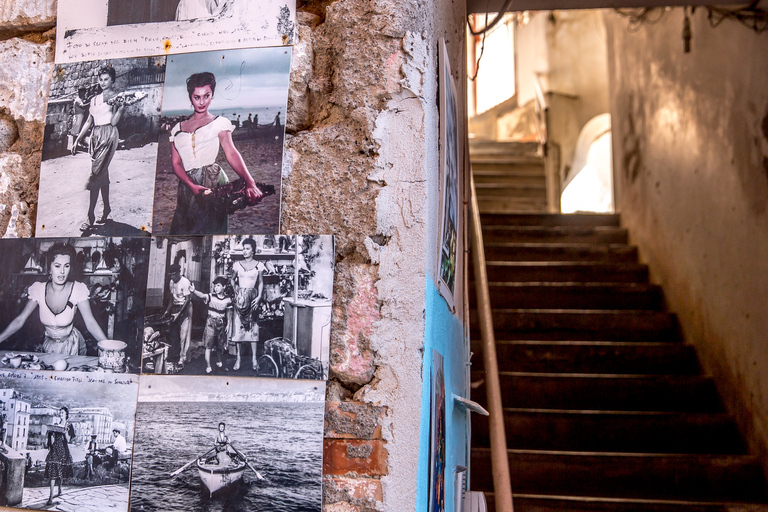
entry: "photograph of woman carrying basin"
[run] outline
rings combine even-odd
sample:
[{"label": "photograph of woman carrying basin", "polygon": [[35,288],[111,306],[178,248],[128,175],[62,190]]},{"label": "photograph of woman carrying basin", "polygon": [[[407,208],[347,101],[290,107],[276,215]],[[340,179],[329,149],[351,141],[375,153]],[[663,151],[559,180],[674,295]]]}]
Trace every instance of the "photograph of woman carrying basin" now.
[{"label": "photograph of woman carrying basin", "polygon": [[141,328],[143,323],[149,239],[141,238],[128,239],[95,237],[86,239],[34,239],[0,240],[0,368],[7,368],[125,372],[138,370],[141,354]]}]

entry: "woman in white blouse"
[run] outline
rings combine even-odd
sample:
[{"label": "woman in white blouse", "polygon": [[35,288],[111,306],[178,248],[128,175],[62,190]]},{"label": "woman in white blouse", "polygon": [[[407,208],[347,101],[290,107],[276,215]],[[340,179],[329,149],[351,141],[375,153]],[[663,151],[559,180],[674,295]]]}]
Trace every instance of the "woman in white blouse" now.
[{"label": "woman in white blouse", "polygon": [[105,223],[111,211],[109,196],[109,166],[115,154],[119,140],[117,125],[123,114],[125,102],[116,100],[122,97],[119,92],[115,90],[116,71],[112,66],[104,66],[99,72],[98,82],[102,92],[91,99],[88,119],[81,129],[75,140],[71,150],[73,155],[77,152],[77,148],[80,141],[93,125],[93,131],[90,138],[89,149],[92,163],[91,171],[86,188],[90,191],[90,199],[86,222],[81,225],[81,231],[85,231],[92,227],[95,222],[95,208],[100,192],[102,197],[103,211],[99,223]]},{"label": "woman in white blouse", "polygon": [[202,196],[210,193],[211,188],[228,182],[226,175],[219,165],[215,162],[221,147],[230,166],[246,183],[246,194],[249,200],[254,201],[264,195],[257,187],[232,139],[233,125],[227,118],[212,115],[208,110],[215,93],[216,77],[208,71],[191,75],[187,80],[187,89],[194,111],[190,118],[175,125],[170,132],[173,171],[179,179],[176,208],[170,230],[171,234],[181,235],[198,234],[227,234],[227,214],[214,209],[212,204],[203,200]]}]

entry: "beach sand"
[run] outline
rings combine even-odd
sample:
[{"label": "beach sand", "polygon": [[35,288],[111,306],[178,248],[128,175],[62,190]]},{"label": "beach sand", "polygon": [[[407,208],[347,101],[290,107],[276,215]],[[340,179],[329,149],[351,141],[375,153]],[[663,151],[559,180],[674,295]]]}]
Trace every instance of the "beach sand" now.
[{"label": "beach sand", "polygon": [[[229,234],[275,234],[279,232],[279,226],[283,137],[272,135],[244,140],[239,140],[235,131],[235,145],[242,155],[248,169],[255,181],[273,185],[277,193],[266,198],[256,205],[237,212],[229,217]],[[179,180],[173,172],[171,164],[171,152],[168,132],[161,130],[159,146],[153,220],[153,235],[168,235],[175,208],[177,191]],[[238,178],[226,160],[221,150],[216,162],[223,168],[232,182]]]}]

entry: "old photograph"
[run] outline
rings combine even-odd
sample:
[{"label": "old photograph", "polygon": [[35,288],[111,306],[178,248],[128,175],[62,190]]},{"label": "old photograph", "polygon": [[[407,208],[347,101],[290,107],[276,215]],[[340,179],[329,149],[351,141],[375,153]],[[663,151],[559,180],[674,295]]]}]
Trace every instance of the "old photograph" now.
[{"label": "old photograph", "polygon": [[295,1],[287,0],[59,0],[58,7],[56,50],[55,62],[60,63],[109,58],[120,58],[153,55],[169,55],[210,50],[291,45],[295,39]]},{"label": "old photograph", "polygon": [[34,370],[75,370],[91,372],[139,373],[140,366],[150,239],[146,238],[91,237],[66,239],[0,239],[0,368]]},{"label": "old photograph", "polygon": [[147,293],[147,308],[142,373],[247,376],[324,380],[328,375],[334,260],[334,241],[332,236],[308,235],[232,235],[208,237],[155,237],[152,243]]},{"label": "old photograph", "polygon": [[165,74],[165,57],[101,60],[55,66],[46,116],[40,179],[36,232],[38,236],[73,237],[78,236],[147,236],[151,232],[152,206],[163,83]]},{"label": "old photograph", "polygon": [[459,182],[460,147],[458,110],[456,89],[450,68],[445,42],[441,39],[440,50],[440,91],[440,172],[441,194],[439,260],[438,276],[439,289],[451,309],[454,304],[454,297],[459,254],[457,250],[459,242],[458,237],[460,233],[459,218],[460,193]]},{"label": "old photograph", "polygon": [[277,233],[279,229],[281,176],[290,57],[290,48],[264,48],[192,54],[169,57],[164,93],[154,201],[153,234],[185,235],[263,233]]},{"label": "old photograph", "polygon": [[99,374],[75,372],[58,373],[0,370],[0,449],[3,466],[3,505],[19,508],[81,512],[128,511],[128,505],[138,381],[136,375]]},{"label": "old photograph", "polygon": [[322,471],[325,382],[213,377],[155,376],[141,376],[137,418],[131,494],[131,511],[148,512],[173,510],[242,512],[260,510],[275,512],[320,512],[322,507]]}]

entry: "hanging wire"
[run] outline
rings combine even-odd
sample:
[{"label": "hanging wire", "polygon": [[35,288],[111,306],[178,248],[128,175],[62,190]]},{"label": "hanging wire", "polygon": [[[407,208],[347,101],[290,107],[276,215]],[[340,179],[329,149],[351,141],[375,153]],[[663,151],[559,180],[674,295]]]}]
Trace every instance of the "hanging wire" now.
[{"label": "hanging wire", "polygon": [[[476,79],[479,73],[479,69],[481,60],[483,56],[485,45],[485,41],[487,33],[486,31],[483,31],[482,35],[481,48],[479,56],[477,58],[476,62],[474,75],[468,78],[472,81]],[[487,21],[488,13],[485,13],[485,25],[487,25]],[[471,23],[470,26],[471,28]]]},{"label": "hanging wire", "polygon": [[629,19],[629,22],[627,30],[631,33],[635,33],[639,31],[644,24],[653,25],[659,22],[664,16],[666,8],[662,7],[644,7],[646,8],[628,9],[622,9],[616,8],[615,10],[619,16]]},{"label": "hanging wire", "polygon": [[[760,0],[753,0],[749,5],[732,9],[718,6],[702,6],[708,13],[707,17],[711,27],[716,28],[726,19],[731,19],[757,33],[768,31],[768,10],[757,7]],[[629,20],[627,30],[631,33],[637,32],[645,24],[652,25],[659,22],[663,17],[667,8],[654,7],[652,8],[624,9],[614,9],[618,15]],[[693,14],[693,7],[690,14]]]},{"label": "hanging wire", "polygon": [[486,15],[486,22],[484,28],[477,31],[475,31],[470,23],[468,23],[470,32],[473,36],[477,36],[482,35],[489,31],[497,24],[502,20],[505,14],[509,8],[513,0],[505,0],[505,2],[499,11],[498,11],[496,16],[490,24],[487,23],[487,12]]}]

